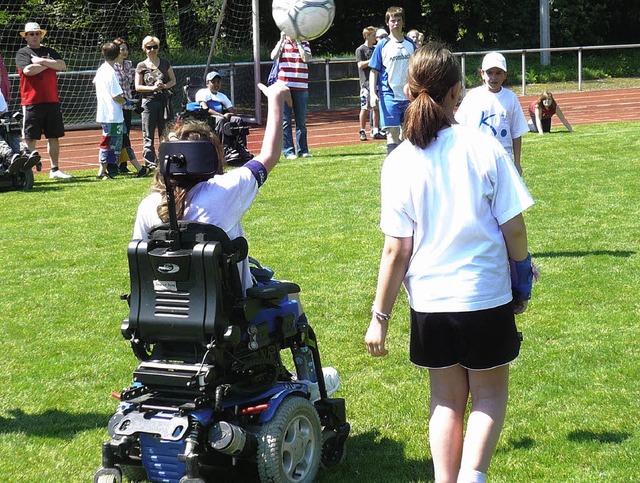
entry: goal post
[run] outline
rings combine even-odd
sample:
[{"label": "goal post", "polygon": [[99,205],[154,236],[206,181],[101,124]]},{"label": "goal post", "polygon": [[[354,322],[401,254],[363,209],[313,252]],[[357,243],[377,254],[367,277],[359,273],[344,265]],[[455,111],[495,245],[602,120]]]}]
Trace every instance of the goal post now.
[{"label": "goal post", "polygon": [[[224,78],[222,91],[235,101],[239,110],[259,122],[261,118],[261,94],[257,87],[260,77],[259,0],[224,0],[225,6],[223,11],[223,0],[179,0],[177,9],[175,0],[156,0],[145,2],[138,0],[120,0],[115,2],[100,0],[59,0],[55,2],[42,2],[38,0],[5,0],[3,4],[4,12],[0,12],[0,52],[8,69],[11,88],[9,108],[12,112],[20,109],[19,80],[15,64],[15,53],[26,44],[19,33],[27,22],[36,22],[47,31],[42,44],[58,51],[67,64],[67,70],[58,73],[58,83],[65,125],[69,129],[94,126],[97,103],[92,81],[98,67],[102,64],[101,44],[119,37],[125,38],[130,45],[130,60],[135,64],[144,59],[142,41],[146,35],[158,36],[164,49],[159,54],[171,62],[177,78],[173,99],[175,113],[181,110],[182,93],[187,77],[206,74],[207,70],[218,69]],[[229,92],[232,86],[230,69],[225,66],[234,63],[234,92]],[[248,83],[253,83],[253,89],[248,88]]]}]

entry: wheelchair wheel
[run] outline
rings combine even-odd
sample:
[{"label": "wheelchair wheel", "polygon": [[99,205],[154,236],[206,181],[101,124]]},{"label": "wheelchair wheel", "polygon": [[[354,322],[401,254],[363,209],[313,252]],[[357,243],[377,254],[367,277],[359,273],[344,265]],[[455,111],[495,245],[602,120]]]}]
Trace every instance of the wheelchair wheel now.
[{"label": "wheelchair wheel", "polygon": [[33,188],[34,182],[34,176],[32,170],[28,169],[29,170],[19,172],[16,176],[13,177],[13,184],[14,188],[25,191],[27,191]]},{"label": "wheelchair wheel", "polygon": [[319,417],[313,404],[305,398],[297,396],[292,396],[285,399],[278,408],[272,420],[267,423],[262,427],[258,444],[257,459],[258,469],[261,481],[273,483],[298,482],[314,482],[319,467],[322,448],[322,433]]}]

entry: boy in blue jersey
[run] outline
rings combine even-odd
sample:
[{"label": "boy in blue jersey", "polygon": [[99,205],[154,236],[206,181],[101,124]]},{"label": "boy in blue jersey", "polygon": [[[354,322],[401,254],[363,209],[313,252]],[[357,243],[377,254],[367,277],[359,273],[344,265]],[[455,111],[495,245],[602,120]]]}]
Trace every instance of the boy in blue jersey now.
[{"label": "boy in blue jersey", "polygon": [[376,108],[379,103],[381,123],[381,128],[387,132],[387,153],[392,152],[401,141],[401,128],[406,108],[410,102],[404,91],[404,87],[407,82],[409,59],[411,55],[415,50],[415,44],[409,39],[404,37],[402,33],[404,22],[404,10],[400,7],[391,7],[386,11],[385,22],[389,29],[389,36],[379,41],[369,62],[370,72],[370,97],[371,107]]}]

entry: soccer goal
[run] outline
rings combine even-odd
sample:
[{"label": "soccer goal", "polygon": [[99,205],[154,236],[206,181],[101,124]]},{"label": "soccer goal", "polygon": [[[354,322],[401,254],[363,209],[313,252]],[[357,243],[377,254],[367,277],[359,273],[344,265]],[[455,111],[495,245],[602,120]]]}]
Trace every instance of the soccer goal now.
[{"label": "soccer goal", "polygon": [[42,2],[38,0],[5,0],[0,15],[0,52],[8,69],[11,83],[11,111],[20,109],[19,80],[15,64],[15,53],[26,44],[19,34],[26,22],[36,22],[47,32],[41,44],[58,50],[67,65],[67,70],[58,74],[58,81],[65,124],[69,128],[95,126],[96,98],[92,81],[96,70],[102,62],[100,48],[103,43],[119,37],[125,38],[131,46],[130,60],[135,64],[144,59],[141,40],[148,35],[159,37],[161,44],[160,56],[171,61],[178,82],[174,90],[174,110],[179,113],[183,87],[188,77],[205,75],[208,70],[219,70],[224,79],[223,90],[248,117],[261,118],[260,93],[256,86],[260,79],[260,42],[258,22],[258,0],[124,0],[109,2],[102,0],[58,0],[54,2]]}]

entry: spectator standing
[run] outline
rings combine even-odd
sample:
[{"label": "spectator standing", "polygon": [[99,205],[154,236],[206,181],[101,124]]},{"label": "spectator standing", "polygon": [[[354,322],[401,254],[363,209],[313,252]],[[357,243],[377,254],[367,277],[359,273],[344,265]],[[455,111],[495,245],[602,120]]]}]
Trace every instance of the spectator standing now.
[{"label": "spectator standing", "polygon": [[518,172],[522,175],[521,158],[522,135],[530,131],[516,94],[502,86],[507,77],[507,66],[505,57],[497,52],[492,52],[484,56],[480,73],[483,81],[483,85],[470,90],[462,101],[455,115],[457,122],[478,129],[497,138],[512,158]]},{"label": "spectator standing", "polygon": [[409,100],[403,89],[407,80],[407,73],[410,55],[415,51],[415,46],[412,41],[404,37],[402,33],[404,24],[404,10],[400,7],[390,7],[385,14],[385,22],[388,26],[390,31],[389,36],[380,40],[376,46],[369,64],[370,70],[370,91],[371,107],[380,109],[381,126],[387,134],[387,153],[391,152],[397,147],[401,140],[401,127]]},{"label": "spectator standing", "polygon": [[[100,123],[102,128],[102,138],[99,149],[99,160],[100,166],[97,179],[112,179],[118,172],[118,162],[123,144],[123,135],[125,130],[123,106],[132,104],[131,99],[125,99],[114,65],[120,54],[120,46],[112,41],[102,45],[102,52],[105,62],[99,67],[93,80],[96,89],[97,105],[96,121]],[[138,163],[138,177],[144,176],[147,171],[146,167],[141,167]]]},{"label": "spectator standing", "polygon": [[147,167],[156,168],[155,134],[157,130],[159,138],[163,133],[167,122],[171,118],[170,107],[171,93],[170,89],[176,85],[176,77],[168,60],[159,57],[160,40],[154,36],[146,36],[142,43],[142,49],[147,57],[136,66],[135,81],[136,91],[142,93],[143,98],[142,103],[143,158]]},{"label": "spectator standing", "polygon": [[42,46],[41,42],[47,32],[34,22],[28,22],[20,34],[28,44],[17,51],[16,58],[16,64],[20,79],[20,95],[24,113],[23,126],[23,137],[30,151],[35,152],[36,144],[43,134],[47,138],[50,161],[50,178],[66,179],[73,177],[59,169],[59,154],[60,150],[59,139],[65,135],[64,125],[58,90],[57,73],[66,69],[66,64],[58,52],[53,49]]},{"label": "spectator standing", "polygon": [[380,118],[378,109],[371,109],[370,98],[369,91],[370,93],[369,78],[370,74],[369,61],[373,53],[376,40],[376,27],[370,26],[363,29],[362,34],[365,42],[357,48],[355,52],[356,62],[358,67],[360,90],[360,111],[359,115],[360,127],[359,135],[361,141],[367,141],[366,128],[367,119],[371,121],[371,134],[374,139],[384,139],[385,137],[379,130]]},{"label": "spectator standing", "polygon": [[[136,100],[132,89],[134,85],[135,73],[135,69],[132,62],[128,59],[130,50],[130,46],[126,40],[122,38],[118,38],[113,41],[119,47],[120,51],[119,56],[113,66],[122,89],[125,100]],[[134,102],[123,106],[123,110],[125,129],[123,136],[123,143],[122,150],[119,161],[119,173],[124,174],[129,173],[127,166],[127,161],[130,161],[139,173],[140,169],[140,165],[131,145],[130,135],[132,124],[132,114],[136,106]]]},{"label": "spectator standing", "polygon": [[555,113],[570,133],[574,130],[565,117],[560,107],[555,100],[551,91],[546,91],[536,100],[532,101],[529,107],[530,120],[529,125],[529,130],[542,135],[551,131],[551,119]]},{"label": "spectator standing", "polygon": [[[295,159],[299,156],[306,158],[312,156],[309,152],[307,140],[307,133],[306,118],[308,102],[308,63],[311,59],[312,54],[309,42],[296,40],[289,37],[282,31],[280,39],[272,51],[270,56],[272,60],[279,59],[279,69],[277,79],[284,82],[291,91],[292,106],[285,104],[284,108],[283,129],[283,153],[286,159]],[[292,117],[295,117],[296,133],[296,140],[295,145],[293,140]]]},{"label": "spectator standing", "polygon": [[387,38],[389,34],[388,33],[385,29],[379,28],[381,29],[377,29],[375,38],[376,42],[377,43],[384,38]]},{"label": "spectator standing", "polygon": [[[407,87],[412,102],[406,111],[405,128],[406,141],[385,159],[381,176],[381,229],[385,236],[372,315],[365,339],[368,352],[375,357],[388,355],[385,345],[393,305],[403,282],[408,295],[411,312],[410,361],[429,370],[430,407],[429,436],[435,481],[446,483],[483,483],[505,419],[508,396],[509,365],[519,354],[520,342],[513,314],[525,312],[531,293],[533,271],[522,212],[534,202],[504,149],[499,143],[474,129],[456,124],[453,113],[461,90],[461,70],[453,54],[441,44],[426,44],[411,58]],[[469,398],[471,403],[466,422]]]}]

